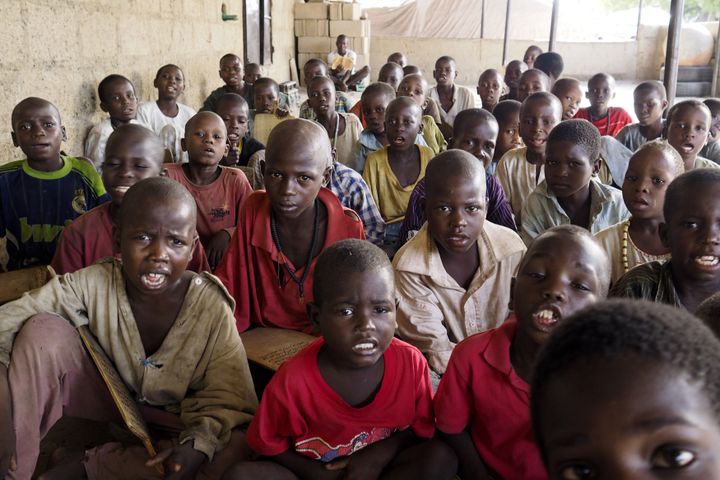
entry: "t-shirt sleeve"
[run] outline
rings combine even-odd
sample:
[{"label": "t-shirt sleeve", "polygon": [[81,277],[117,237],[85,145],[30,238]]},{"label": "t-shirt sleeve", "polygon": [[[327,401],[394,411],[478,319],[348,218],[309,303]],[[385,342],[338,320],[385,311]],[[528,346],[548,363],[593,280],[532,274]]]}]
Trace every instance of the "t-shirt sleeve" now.
[{"label": "t-shirt sleeve", "polygon": [[461,354],[464,349],[456,348],[452,354],[446,370],[440,382],[434,401],[436,427],[442,432],[448,434],[458,434],[466,429],[470,421],[472,413],[473,397],[469,380],[470,376],[467,370],[467,363]]},{"label": "t-shirt sleeve", "polygon": [[275,375],[263,393],[261,402],[247,432],[247,438],[248,444],[253,451],[265,456],[274,456],[279,455],[292,448],[292,439],[298,437],[302,427],[302,420],[298,412],[293,408],[294,403],[289,395],[295,392],[290,390],[287,376],[282,368]]}]

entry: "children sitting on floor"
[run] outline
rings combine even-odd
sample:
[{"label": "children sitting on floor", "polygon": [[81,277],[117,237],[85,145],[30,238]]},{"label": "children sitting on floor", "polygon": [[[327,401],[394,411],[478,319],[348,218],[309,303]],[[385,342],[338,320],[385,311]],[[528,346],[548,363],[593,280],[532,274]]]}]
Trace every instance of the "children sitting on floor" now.
[{"label": "children sitting on floor", "polygon": [[667,187],[673,179],[684,172],[684,166],[681,157],[667,142],[657,139],[641,145],[631,159],[622,186],[622,192],[624,203],[631,214],[631,218],[600,231],[596,237],[610,258],[612,270],[612,279],[614,283],[631,268],[652,261],[667,261],[670,257],[668,247],[662,243],[659,233],[659,225],[664,222],[663,208]]},{"label": "children sitting on floor", "polygon": [[253,190],[245,174],[238,170],[220,166],[219,163],[227,151],[226,127],[221,118],[213,112],[202,112],[192,117],[186,124],[182,147],[188,154],[189,163],[169,165],[166,170],[166,175],[181,184],[191,193],[197,205],[197,230],[200,242],[205,249],[210,267],[214,270],[218,265],[228,247],[231,238],[238,224],[239,213],[243,201],[249,197]]},{"label": "children sitting on floor", "polygon": [[401,338],[418,347],[427,358],[435,383],[444,372],[455,344],[468,336],[500,325],[508,314],[509,286],[525,249],[523,243],[514,231],[485,221],[487,208],[486,191],[487,178],[481,163],[470,153],[454,149],[438,155],[428,165],[426,180],[426,193],[423,202],[427,222],[413,238],[398,251],[393,262],[399,301],[397,321]]},{"label": "children sitting on floor", "polygon": [[498,103],[503,91],[503,79],[500,73],[494,69],[488,69],[481,74],[478,80],[477,93],[481,100],[482,108],[492,112],[496,104]]},{"label": "children sitting on floor", "polygon": [[700,151],[706,143],[712,119],[709,108],[703,103],[697,100],[686,100],[675,104],[668,112],[664,136],[670,145],[677,150],[683,160],[686,171],[698,168],[720,168],[718,164],[699,155]]},{"label": "children sitting on floor", "polygon": [[104,78],[98,85],[98,96],[101,110],[108,113],[108,117],[92,127],[84,143],[84,156],[91,160],[98,171],[105,158],[105,149],[108,138],[115,128],[128,123],[136,123],[137,99],[134,86],[131,81],[122,75],[113,74]]},{"label": "children sitting on floor", "polygon": [[600,136],[596,128],[588,121],[575,119],[561,122],[553,128],[547,139],[547,157],[545,163],[545,180],[539,184],[527,199],[522,210],[521,235],[526,243],[550,227],[563,224],[573,224],[585,228],[594,234],[627,218],[629,213],[623,202],[622,192],[616,188],[605,185],[595,178],[600,166]]},{"label": "children sitting on floor", "polygon": [[14,439],[15,478],[31,478],[39,453],[41,440],[60,418],[67,415],[102,421],[120,421],[120,416],[104,382],[79,337],[76,327],[87,325],[135,399],[161,450],[158,456],[146,462],[148,454],[143,446],[112,443],[88,449],[46,474],[48,478],[83,478],[96,479],[161,478],[153,467],[164,463],[165,471],[193,479],[198,472],[217,479],[230,463],[247,455],[240,426],[250,421],[258,403],[244,350],[232,318],[233,302],[215,276],[186,271],[194,241],[196,208],[193,199],[183,187],[167,178],[152,178],[141,181],[127,191],[116,226],[115,239],[122,260],[109,260],[51,280],[48,284],[0,308],[0,353],[0,436],[3,440],[0,459],[8,455],[8,439]]},{"label": "children sitting on floor", "polygon": [[26,156],[24,160],[13,161],[0,166],[0,238],[5,237],[8,256],[7,270],[15,270],[36,265],[47,265],[52,260],[58,239],[63,229],[81,214],[109,200],[108,196],[98,173],[88,161],[61,154],[61,144],[66,138],[65,128],[62,124],[59,112],[53,104],[43,99],[30,97],[18,103],[12,111],[11,118],[13,144],[21,149]]},{"label": "children sitting on floor", "polygon": [[634,100],[634,109],[639,122],[627,125],[618,132],[615,138],[629,149],[634,152],[644,143],[661,137],[664,127],[663,114],[668,104],[665,86],[660,81],[646,81],[639,84],[634,90],[633,96]]},{"label": "children sitting on floor", "polygon": [[569,120],[574,118],[579,109],[583,97],[580,83],[577,79],[569,77],[559,79],[555,82],[551,90],[551,91],[561,102],[563,109],[562,120]]},{"label": "children sitting on floor", "polygon": [[[425,79],[420,74],[409,74],[403,78],[397,91],[397,95],[401,97],[410,97],[423,109],[422,124],[421,144],[427,145],[436,155],[447,148],[447,142],[445,138],[443,127],[448,127],[448,124],[438,124],[436,119],[433,113],[426,113],[430,104],[434,104],[433,100],[427,97],[428,85]],[[435,110],[439,111],[436,106]]]},{"label": "children sitting on floor", "polygon": [[386,134],[389,142],[387,146],[369,155],[363,173],[363,177],[367,184],[386,224],[384,246],[391,256],[400,246],[399,233],[411,193],[416,185],[425,175],[425,169],[433,154],[430,148],[416,144],[416,137],[422,132],[421,109],[412,99],[405,97],[398,97],[389,104],[385,114]]},{"label": "children sitting on floor", "polygon": [[[490,113],[482,109],[469,109],[463,111],[456,117],[451,148],[462,150],[470,153],[486,167],[491,163],[498,133],[498,123]],[[500,185],[496,177],[486,172],[486,199],[485,214],[488,221],[516,231],[517,229],[511,210]],[[411,195],[403,224],[400,233],[400,239],[403,244],[411,239],[420,229],[427,219],[425,212],[425,197],[426,193],[425,179],[421,179],[417,184]]]},{"label": "children sitting on floor", "polygon": [[[57,248],[50,264],[57,274],[70,273],[91,265],[101,259],[116,256],[121,252],[114,250],[113,227],[118,221],[119,217],[118,213],[127,190],[142,179],[159,176],[162,169],[165,149],[160,138],[144,126],[131,124],[118,127],[109,137],[102,166],[102,180],[111,200],[92,209],[77,218],[64,229],[58,241]],[[203,246],[200,242],[195,242],[188,270],[199,272],[210,270]]]},{"label": "children sitting on floor", "polygon": [[527,65],[528,69],[534,68],[534,64],[535,60],[539,55],[543,53],[542,49],[535,45],[530,45],[526,50],[523,57],[523,62]]},{"label": "children sitting on floor", "polygon": [[235,311],[238,330],[242,332],[252,325],[280,327],[310,332],[312,328],[305,311],[306,303],[312,300],[312,272],[319,253],[337,241],[347,238],[364,238],[363,225],[355,212],[342,207],[337,197],[329,190],[321,187],[328,180],[332,163],[330,143],[324,131],[313,122],[301,119],[290,119],[277,126],[272,132],[267,146],[264,168],[265,190],[257,191],[246,200],[240,214],[239,223],[222,263],[216,272],[236,301],[237,307]]},{"label": "children sitting on floor", "polygon": [[540,54],[535,60],[532,68],[538,69],[546,74],[549,79],[549,88],[551,89],[562,74],[564,67],[562,56],[555,52],[546,52]]},{"label": "children sitting on floor", "polygon": [[538,184],[544,180],[544,165],[546,158],[546,143],[548,135],[554,126],[561,121],[562,107],[556,96],[546,92],[539,92],[530,96],[523,102],[520,114],[520,134],[525,146],[508,151],[500,160],[497,167],[496,175],[515,215],[516,224],[521,225],[520,217],[525,201]]},{"label": "children sitting on floor", "polygon": [[519,117],[522,104],[515,100],[501,100],[493,110],[493,115],[496,119],[499,127],[499,131],[492,162],[486,166],[486,172],[494,175],[499,161],[505,153],[515,148],[523,147],[524,145],[519,133],[520,122]]},{"label": "children sitting on floor", "polygon": [[720,140],[720,100],[714,98],[704,99],[703,103],[710,109],[712,119],[707,141],[707,143],[700,152],[699,155],[716,163],[720,163],[720,143],[717,142]]},{"label": "children sitting on floor", "polygon": [[337,89],[344,92],[350,90],[357,90],[358,85],[369,75],[370,71],[368,66],[363,66],[356,72],[357,62],[357,54],[352,50],[347,47],[348,43],[348,39],[346,35],[342,34],[336,38],[336,50],[328,54],[327,64],[329,68],[330,77],[333,81]]},{"label": "children sitting on floor", "polygon": [[528,68],[526,64],[519,60],[513,60],[506,65],[505,70],[504,81],[508,88],[506,94],[500,97],[500,101],[507,100],[518,100],[518,92],[519,80],[523,72],[525,72]]},{"label": "children sitting on floor", "polygon": [[315,114],[315,119],[326,131],[331,143],[331,147],[335,154],[336,161],[349,166],[353,167],[355,158],[353,152],[363,129],[359,120],[353,113],[336,113],[335,108],[335,86],[330,78],[323,76],[317,76],[308,83],[308,101]]},{"label": "children sitting on floor", "polygon": [[449,447],[434,437],[432,392],[425,360],[417,349],[393,337],[395,326],[395,293],[392,268],[384,252],[369,243],[358,240],[345,240],[332,245],[320,255],[315,273],[314,300],[308,307],[309,316],[323,335],[281,366],[266,389],[247,435],[249,446],[261,456],[261,461],[238,463],[225,474],[224,480],[251,480],[265,478],[344,478],[375,479],[384,478],[440,480],[453,478],[457,468],[457,460]]},{"label": "children sitting on floor", "polygon": [[720,254],[717,250],[718,234],[716,225],[720,216],[720,170],[700,168],[686,172],[673,180],[666,192],[663,210],[665,223],[660,225],[659,233],[663,243],[669,250],[671,259],[664,263],[656,261],[637,266],[621,277],[611,290],[611,296],[646,299],[654,302],[665,303],[693,312],[702,301],[720,290]]},{"label": "children sitting on floor", "polygon": [[518,89],[517,100],[522,102],[529,96],[537,92],[550,92],[550,84],[548,76],[542,71],[535,69],[529,69],[522,73],[518,82]]},{"label": "children sitting on floor", "polygon": [[444,440],[454,448],[459,460],[459,473],[462,478],[501,478],[509,480],[543,480],[547,478],[531,426],[529,384],[538,353],[556,328],[576,311],[605,297],[610,283],[610,269],[606,255],[586,230],[573,226],[565,225],[548,230],[533,241],[521,263],[514,281],[511,303],[513,314],[497,328],[465,339],[456,346],[435,397],[436,425]]},{"label": "children sitting on floor", "polygon": [[158,101],[141,102],[137,110],[137,120],[141,123],[148,126],[151,130],[161,137],[166,147],[171,152],[174,163],[181,163],[187,161],[187,157],[182,152],[180,141],[184,133],[185,122],[196,113],[194,109],[177,101],[184,91],[185,85],[185,79],[182,70],[176,65],[168,64],[158,69],[153,85],[158,91]]},{"label": "children sitting on floor", "polygon": [[716,454],[720,448],[720,409],[717,393],[720,388],[720,343],[702,323],[688,314],[666,306],[643,302],[614,301],[597,304],[579,312],[556,330],[541,353],[535,369],[530,393],[533,429],[548,473],[551,479],[582,478],[605,480],[652,478],[699,479],[720,478],[720,463]]},{"label": "children sitting on floor", "polygon": [[[328,76],[328,69],[326,64],[322,60],[313,58],[307,61],[303,67],[303,77],[305,86],[308,87],[311,80],[317,76]],[[352,111],[353,104],[352,100],[345,93],[336,90],[336,112],[341,113],[347,113]],[[309,105],[308,100],[306,100],[300,105],[299,118],[315,120],[315,114]]]},{"label": "children sitting on floor", "polygon": [[224,85],[212,91],[209,96],[205,99],[201,111],[215,111],[219,99],[225,94],[232,93],[242,96],[248,102],[252,102],[252,86],[245,83],[244,78],[242,61],[237,55],[229,53],[220,58],[218,74],[223,81]]},{"label": "children sitting on floor", "polygon": [[447,56],[441,56],[435,63],[435,67],[433,71],[433,77],[436,81],[437,85],[429,90],[429,97],[434,99],[440,108],[440,114],[443,122],[452,127],[455,118],[459,112],[466,109],[475,107],[475,95],[466,87],[454,84],[457,76],[457,68],[455,60],[451,57]]},{"label": "children sitting on floor", "polygon": [[219,115],[225,124],[227,132],[227,152],[220,162],[222,166],[241,167],[250,166],[252,160],[258,158],[258,152],[264,151],[265,146],[250,135],[249,130],[249,106],[243,97],[234,93],[228,93],[219,97],[215,103],[214,112]]},{"label": "children sitting on floor", "polygon": [[621,107],[610,107],[609,103],[615,96],[615,79],[611,75],[603,73],[599,73],[592,76],[588,81],[588,89],[586,96],[590,103],[590,107],[582,108],[577,112],[575,118],[589,120],[597,128],[601,135],[614,136],[625,126],[632,123],[632,119],[628,113]]}]

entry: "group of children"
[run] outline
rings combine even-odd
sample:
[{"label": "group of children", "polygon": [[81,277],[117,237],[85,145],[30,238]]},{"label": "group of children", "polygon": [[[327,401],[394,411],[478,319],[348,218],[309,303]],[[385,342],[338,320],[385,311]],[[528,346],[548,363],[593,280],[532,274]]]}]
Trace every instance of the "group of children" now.
[{"label": "group of children", "polygon": [[[720,476],[720,408],[720,343],[693,313],[720,332],[720,173],[715,160],[720,101],[682,101],[670,108],[660,82],[642,82],[634,91],[637,125],[622,108],[610,106],[615,87],[611,75],[597,73],[588,83],[589,108],[581,109],[581,82],[562,76],[562,56],[532,47],[502,73],[487,69],[478,80],[479,109],[472,91],[455,83],[458,67],[450,56],[437,59],[433,85],[398,52],[391,56],[355,106],[344,91],[361,80],[348,60],[347,39],[341,38],[330,65],[316,58],[302,66],[309,97],[295,119],[276,82],[231,54],[221,57],[219,75],[226,84],[212,92],[198,114],[177,102],[185,81],[181,69],[167,64],[157,74],[158,101],[139,106],[131,81],[111,74],[98,87],[101,109],[110,115],[88,136],[88,159],[60,152],[65,133],[58,110],[49,101],[28,97],[11,114],[13,140],[27,158],[0,167],[0,234],[8,239],[9,270],[50,263],[58,274],[48,284],[0,308],[0,477],[24,479],[33,476],[42,438],[63,415],[116,422],[118,414],[75,328],[87,325],[134,396],[160,450],[153,459],[139,446],[114,442],[58,456],[42,478],[411,479],[712,478]],[[253,379],[239,332],[269,327],[302,331],[319,337],[280,367],[264,389]]]}]

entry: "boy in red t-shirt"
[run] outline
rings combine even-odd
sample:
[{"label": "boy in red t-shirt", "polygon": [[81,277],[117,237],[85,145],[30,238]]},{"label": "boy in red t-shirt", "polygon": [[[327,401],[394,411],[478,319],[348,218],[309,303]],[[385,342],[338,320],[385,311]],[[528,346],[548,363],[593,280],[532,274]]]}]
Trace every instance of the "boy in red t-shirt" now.
[{"label": "boy in red t-shirt", "polygon": [[263,169],[265,189],[253,193],[245,202],[241,210],[237,228],[224,258],[216,273],[222,280],[236,301],[235,314],[239,331],[244,331],[252,324],[312,332],[312,327],[306,313],[306,303],[312,301],[312,272],[320,252],[335,242],[348,238],[364,238],[364,227],[357,213],[343,207],[335,194],[322,186],[328,183],[332,162],[330,141],[324,129],[314,122],[301,119],[290,119],[274,127],[269,137]]},{"label": "boy in red t-shirt", "polygon": [[533,241],[521,263],[514,284],[511,306],[514,312],[501,327],[469,337],[455,347],[434,400],[437,427],[458,455],[461,477],[478,479],[501,478],[508,480],[539,480],[548,478],[531,430],[528,382],[536,356],[552,331],[566,316],[606,296],[610,281],[610,266],[606,254],[586,230],[571,224],[549,229]]},{"label": "boy in red t-shirt", "polygon": [[214,112],[199,112],[186,123],[184,137],[181,141],[182,148],[188,155],[189,163],[175,164],[167,166],[167,176],[183,185],[193,196],[197,204],[197,229],[201,242],[205,248],[210,266],[215,270],[228,247],[230,240],[238,222],[240,207],[242,203],[253,191],[244,173],[239,170],[218,165],[228,151],[226,127],[222,119]]},{"label": "boy in red t-shirt", "polygon": [[599,73],[592,76],[588,82],[588,89],[586,96],[590,102],[590,107],[580,108],[574,118],[587,120],[594,124],[602,136],[616,136],[624,126],[632,123],[632,119],[628,113],[621,107],[610,107],[609,103],[615,96],[615,80],[611,75],[603,73]]},{"label": "boy in red t-shirt", "polygon": [[417,349],[393,337],[395,326],[395,293],[392,267],[385,253],[377,247],[363,240],[349,239],[334,244],[320,255],[315,273],[314,300],[308,307],[308,313],[323,335],[282,366],[267,387],[247,435],[249,445],[265,461],[240,463],[228,470],[224,480],[271,478],[302,478],[325,479],[357,478],[373,480],[380,478],[440,480],[454,478],[457,466],[455,455],[447,445],[432,438],[434,432],[431,388],[427,364]]}]

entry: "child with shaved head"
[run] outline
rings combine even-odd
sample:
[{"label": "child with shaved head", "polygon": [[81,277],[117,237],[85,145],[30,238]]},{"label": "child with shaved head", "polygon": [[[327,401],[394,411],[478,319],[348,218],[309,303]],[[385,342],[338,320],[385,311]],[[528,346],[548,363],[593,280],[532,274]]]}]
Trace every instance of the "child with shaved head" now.
[{"label": "child with shaved head", "polygon": [[487,208],[485,172],[481,162],[470,153],[453,149],[438,155],[428,166],[425,179],[426,193],[424,204],[427,221],[415,237],[399,250],[393,262],[399,303],[397,320],[401,337],[419,348],[427,358],[435,381],[445,372],[450,355],[456,343],[471,335],[500,325],[507,316],[510,296],[510,284],[525,249],[520,237],[510,229],[485,221]]},{"label": "child with shaved head", "polygon": [[85,349],[76,328],[87,325],[114,366],[133,397],[143,401],[138,405],[161,445],[161,452],[148,462],[145,448],[135,445],[107,444],[88,449],[47,472],[48,478],[77,478],[102,479],[153,478],[154,466],[164,464],[165,470],[190,479],[201,473],[216,479],[238,455],[243,456],[244,435],[237,428],[249,421],[258,405],[245,353],[233,319],[233,302],[216,277],[207,273],[197,274],[186,270],[195,240],[196,207],[192,196],[179,184],[166,178],[149,178],[128,189],[113,234],[121,256],[60,277],[16,301],[0,307],[0,451],[0,477],[7,473],[10,455],[16,459],[11,478],[31,478],[40,451],[40,441],[59,419],[66,415],[105,421],[117,421],[120,415],[100,375]]},{"label": "child with shaved head", "polygon": [[332,166],[330,141],[325,131],[312,121],[300,119],[289,119],[273,128],[267,145],[264,172],[265,190],[256,191],[245,202],[241,210],[237,228],[217,273],[238,304],[235,312],[238,330],[243,331],[252,325],[285,328],[310,332],[313,328],[306,314],[306,303],[312,301],[312,275],[319,253],[337,241],[347,238],[364,238],[363,225],[357,213],[342,206],[336,195],[322,185],[327,184]]}]

